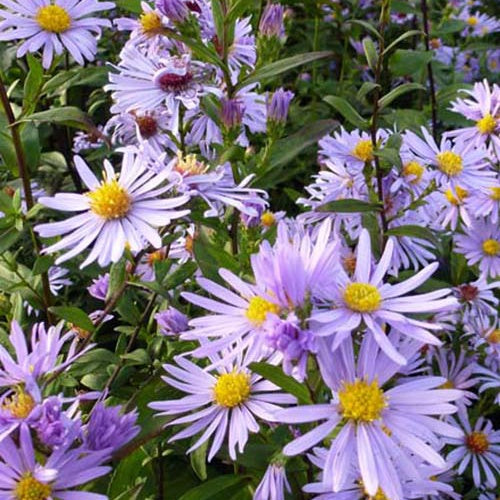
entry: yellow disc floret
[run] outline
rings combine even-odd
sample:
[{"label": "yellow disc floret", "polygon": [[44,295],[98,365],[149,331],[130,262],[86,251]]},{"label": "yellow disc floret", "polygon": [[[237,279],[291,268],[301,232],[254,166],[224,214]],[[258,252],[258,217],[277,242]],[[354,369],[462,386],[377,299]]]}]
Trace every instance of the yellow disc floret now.
[{"label": "yellow disc floret", "polygon": [[482,247],[484,254],[485,254],[489,256],[493,256],[500,255],[500,242],[494,239],[487,239],[483,242]]},{"label": "yellow disc floret", "polygon": [[259,326],[263,324],[267,317],[267,314],[270,313],[279,314],[280,310],[279,306],[259,296],[255,296],[250,299],[249,305],[246,311],[246,316],[254,325]]},{"label": "yellow disc floret", "polygon": [[360,140],[351,152],[353,156],[364,162],[372,161],[374,159],[373,154],[373,145],[371,140],[367,139],[368,140]]},{"label": "yellow disc floret", "polygon": [[357,422],[372,422],[380,418],[382,410],[387,406],[387,402],[384,393],[375,380],[370,383],[363,380],[357,380],[353,383],[344,383],[343,388],[338,393],[340,408],[344,418],[354,420]]},{"label": "yellow disc floret", "polygon": [[214,400],[219,405],[228,408],[232,408],[247,400],[250,394],[251,387],[250,382],[250,377],[248,374],[235,372],[230,372],[232,373],[223,374],[219,376],[214,387]]},{"label": "yellow disc floret", "polygon": [[95,214],[107,220],[110,220],[124,217],[129,212],[131,204],[131,199],[125,188],[120,185],[116,179],[115,179],[102,183],[100,187],[91,192],[87,193],[87,195],[90,199],[90,208]]},{"label": "yellow disc floret", "polygon": [[17,484],[14,491],[14,496],[16,500],[46,500],[51,496],[52,490],[50,485],[41,482],[34,478],[31,474],[27,474]]},{"label": "yellow disc floret", "polygon": [[62,33],[68,30],[71,26],[71,18],[67,11],[64,8],[57,5],[47,5],[38,9],[35,20],[43,30],[53,33]]},{"label": "yellow disc floret", "polygon": [[411,161],[403,166],[403,175],[406,177],[412,177],[409,182],[412,184],[418,184],[420,181],[424,172],[424,167],[416,161]]},{"label": "yellow disc floret", "polygon": [[465,439],[467,448],[474,454],[482,454],[488,450],[489,446],[489,442],[485,432],[475,431],[468,435],[467,435]]},{"label": "yellow disc floret", "polygon": [[495,201],[500,201],[500,187],[491,187],[490,190],[491,191],[490,198]]},{"label": "yellow disc floret", "polygon": [[495,130],[497,126],[497,124],[495,118],[489,113],[482,118],[476,122],[477,129],[478,129],[481,134],[492,134]]},{"label": "yellow disc floret", "polygon": [[382,300],[380,293],[377,288],[373,285],[365,283],[356,283],[348,284],[344,292],[343,297],[346,304],[351,310],[359,312],[372,312],[378,309]]},{"label": "yellow disc floret", "polygon": [[468,25],[473,27],[477,25],[478,21],[478,18],[475,16],[472,16],[468,17],[467,21],[466,21]]},{"label": "yellow disc floret", "polygon": [[461,156],[451,151],[443,151],[445,152],[438,153],[436,157],[438,164],[439,169],[444,173],[450,177],[453,177],[461,173],[463,169],[463,164]]},{"label": "yellow disc floret", "polygon": [[273,213],[269,211],[265,211],[262,215],[260,219],[261,220],[261,224],[265,227],[270,227],[274,225],[276,221],[276,219]]},{"label": "yellow disc floret", "polygon": [[448,201],[452,204],[457,206],[463,203],[463,201],[467,198],[468,194],[468,191],[464,189],[459,186],[456,186],[454,190],[450,188],[445,192],[445,195]]},{"label": "yellow disc floret", "polygon": [[489,343],[494,344],[499,344],[500,342],[500,329],[494,329],[490,334],[486,336],[486,339]]},{"label": "yellow disc floret", "polygon": [[161,31],[162,25],[161,19],[159,15],[152,11],[143,13],[140,17],[140,22],[143,33],[148,34],[155,34]]},{"label": "yellow disc floret", "polygon": [[28,417],[35,406],[35,402],[31,396],[27,393],[19,389],[18,392],[10,397],[6,398],[5,399],[2,405],[2,409],[8,411],[14,418],[24,419]]},{"label": "yellow disc floret", "polygon": [[204,163],[198,160],[195,154],[190,154],[183,156],[181,152],[177,152],[177,162],[175,168],[175,170],[182,174],[187,175],[199,175],[204,173],[208,170],[208,166]]}]

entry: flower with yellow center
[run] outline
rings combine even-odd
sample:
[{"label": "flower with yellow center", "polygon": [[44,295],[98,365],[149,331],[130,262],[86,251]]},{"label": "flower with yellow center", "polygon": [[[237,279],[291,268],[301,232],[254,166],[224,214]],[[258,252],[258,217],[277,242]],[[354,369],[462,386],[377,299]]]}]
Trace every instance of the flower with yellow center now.
[{"label": "flower with yellow center", "polygon": [[245,313],[246,317],[256,326],[261,326],[267,318],[267,314],[270,313],[279,314],[280,310],[279,306],[259,296],[255,296],[250,299],[248,308]]},{"label": "flower with yellow center", "polygon": [[424,167],[419,163],[415,161],[411,161],[403,166],[403,175],[406,177],[411,177],[409,182],[412,184],[418,184],[423,176],[424,171]]},{"label": "flower with yellow center", "polygon": [[473,431],[472,433],[466,436],[465,441],[467,447],[472,453],[477,454],[482,454],[486,452],[489,448],[489,442],[487,436],[484,432],[478,431]]},{"label": "flower with yellow center", "polygon": [[357,380],[352,383],[344,383],[342,389],[338,392],[339,402],[342,414],[344,418],[358,422],[372,422],[381,418],[381,413],[387,406],[387,401],[383,391],[375,380],[370,383],[364,380]]},{"label": "flower with yellow center", "polygon": [[345,303],[351,310],[362,313],[371,312],[378,310],[382,301],[382,297],[376,286],[366,283],[361,283],[355,282],[347,285],[344,291],[343,296]]},{"label": "flower with yellow center", "polygon": [[497,127],[497,123],[494,117],[489,113],[482,118],[476,122],[476,126],[480,133],[484,135],[488,135],[493,133]]},{"label": "flower with yellow center", "polygon": [[230,373],[220,375],[214,387],[214,400],[219,405],[228,408],[232,408],[242,403],[248,399],[251,390],[250,377],[248,374],[234,371]]},{"label": "flower with yellow center", "polygon": [[368,139],[364,140],[360,140],[351,152],[353,156],[364,162],[372,161],[374,159],[373,152],[373,145],[371,140]]},{"label": "flower with yellow center", "polygon": [[162,28],[162,24],[161,19],[159,15],[153,11],[145,12],[141,15],[139,20],[141,27],[143,33],[149,35],[153,35],[161,32]]},{"label": "flower with yellow center", "polygon": [[124,217],[129,211],[131,204],[130,196],[124,188],[118,183],[117,179],[113,179],[103,183],[95,190],[86,194],[90,200],[90,207],[92,212],[106,220],[111,220]]},{"label": "flower with yellow center", "polygon": [[27,474],[18,482],[15,488],[14,493],[16,500],[47,500],[51,496],[52,488],[47,484],[41,482],[34,478],[31,474]]},{"label": "flower with yellow center", "polygon": [[500,201],[500,187],[491,187],[490,190],[491,191],[490,198],[494,201]]},{"label": "flower with yellow center", "polygon": [[208,170],[208,166],[204,163],[198,160],[195,154],[190,154],[183,156],[180,150],[177,154],[177,162],[175,168],[176,171],[182,174],[187,175],[200,175],[204,173]]},{"label": "flower with yellow center", "polygon": [[437,154],[436,157],[439,169],[449,177],[453,177],[459,175],[463,170],[463,162],[461,156],[453,152],[448,150]]},{"label": "flower with yellow center", "polygon": [[36,16],[36,21],[42,29],[49,32],[58,34],[67,31],[71,26],[71,18],[68,12],[64,8],[57,5],[46,5],[38,9]]},{"label": "flower with yellow center", "polygon": [[472,16],[468,17],[467,21],[466,21],[468,25],[472,27],[476,26],[478,22],[478,18],[475,16]]},{"label": "flower with yellow center", "polygon": [[35,406],[35,402],[33,398],[27,393],[20,389],[19,388],[18,392],[10,397],[5,399],[2,405],[2,409],[7,411],[14,417],[20,419],[24,419],[28,417],[32,411]]},{"label": "flower with yellow center", "polygon": [[457,185],[453,191],[450,187],[445,193],[445,195],[448,201],[453,205],[457,206],[462,204],[464,200],[468,197],[468,191],[464,189]]},{"label": "flower with yellow center", "polygon": [[485,255],[490,256],[495,256],[500,255],[500,242],[494,239],[486,239],[482,244],[482,248]]},{"label": "flower with yellow center", "polygon": [[274,225],[276,221],[276,219],[273,213],[269,211],[267,211],[262,214],[261,219],[261,224],[265,227],[270,227]]}]

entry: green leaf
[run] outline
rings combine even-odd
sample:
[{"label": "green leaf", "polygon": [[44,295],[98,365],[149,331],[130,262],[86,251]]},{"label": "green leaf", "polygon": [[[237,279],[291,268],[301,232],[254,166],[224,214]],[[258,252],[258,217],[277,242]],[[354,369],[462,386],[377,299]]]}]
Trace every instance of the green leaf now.
[{"label": "green leaf", "polygon": [[285,374],[280,367],[274,366],[264,362],[255,362],[250,364],[250,370],[262,376],[284,390],[286,392],[296,397],[300,403],[307,404],[311,404],[312,402],[310,395],[305,385],[300,383],[292,377]]},{"label": "green leaf", "polygon": [[247,481],[248,477],[241,475],[223,475],[214,478],[188,491],[188,492],[181,496],[179,500],[209,500],[214,496],[237,485]]},{"label": "green leaf", "polygon": [[386,47],[383,53],[383,55],[385,55],[398,45],[400,43],[404,40],[412,36],[421,36],[425,34],[422,31],[418,30],[411,30],[404,33]]},{"label": "green leaf", "polygon": [[32,271],[33,275],[38,275],[47,272],[52,265],[54,261],[53,256],[43,255],[37,258],[33,266],[33,270]]},{"label": "green leaf", "polygon": [[41,154],[41,147],[40,143],[38,130],[36,126],[31,123],[27,123],[22,129],[20,134],[23,148],[25,155],[26,162],[30,170],[31,171],[35,171],[39,165]]},{"label": "green leaf", "polygon": [[357,100],[361,100],[367,95],[375,89],[380,87],[381,86],[373,82],[364,82],[357,94]]},{"label": "green leaf", "polygon": [[437,245],[438,243],[437,239],[433,232],[427,228],[421,226],[413,225],[402,225],[390,229],[385,233],[389,236],[406,236],[426,240],[430,242],[434,245]]},{"label": "green leaf", "polygon": [[198,268],[197,263],[192,261],[188,261],[179,267],[165,279],[162,285],[166,290],[166,291],[170,291],[174,289],[178,286],[184,283],[191,278],[194,273]]},{"label": "green leaf", "polygon": [[355,19],[353,20],[349,20],[345,23],[349,23],[359,25],[363,27],[380,40],[382,39],[382,35],[378,32],[374,26],[367,22],[362,20]]},{"label": "green leaf", "polygon": [[109,301],[112,296],[121,288],[125,281],[127,276],[126,265],[126,259],[122,258],[117,262],[112,265],[110,271],[109,284],[106,296],[106,301]]},{"label": "green leaf", "polygon": [[19,231],[13,227],[11,227],[5,231],[0,233],[0,253],[2,253],[9,249],[18,239],[22,235]]},{"label": "green leaf", "polygon": [[117,7],[133,13],[138,14],[142,13],[141,0],[116,0],[115,2]]},{"label": "green leaf", "polygon": [[82,310],[76,307],[66,306],[55,306],[48,309],[54,314],[54,315],[83,329],[90,332],[94,330],[94,326],[91,320],[87,314]]},{"label": "green leaf", "polygon": [[367,37],[363,39],[362,43],[366,59],[370,68],[374,71],[377,65],[378,57],[376,49],[374,43],[371,38]]},{"label": "green leaf", "polygon": [[29,68],[29,71],[24,83],[23,102],[23,112],[29,114],[35,109],[36,105],[43,81],[43,69],[39,59],[28,53],[27,56],[27,60]]},{"label": "green leaf", "polygon": [[381,209],[380,205],[373,203],[369,203],[364,201],[353,199],[342,199],[326,203],[317,208],[318,211],[323,212],[353,213],[380,211]]},{"label": "green leaf", "polygon": [[334,56],[334,52],[328,51],[322,51],[318,52],[311,52],[297,55],[276,61],[262,67],[255,71],[237,85],[237,89],[240,89],[244,87],[263,80],[273,78],[289,70],[307,63],[315,61],[319,59],[329,58]]},{"label": "green leaf", "polygon": [[90,131],[95,128],[89,116],[77,107],[69,106],[63,106],[32,114],[22,118],[20,121],[33,121],[45,123],[52,123],[70,126],[79,129]]},{"label": "green leaf", "polygon": [[422,71],[425,67],[433,58],[433,53],[431,52],[412,50],[404,50],[398,49],[389,57],[389,66],[390,70],[394,76],[405,76],[414,74]]},{"label": "green leaf", "polygon": [[15,176],[18,177],[18,173],[17,160],[15,149],[13,144],[12,139],[9,133],[0,130],[0,155],[4,163]]},{"label": "green leaf", "polygon": [[402,163],[400,155],[399,150],[387,147],[385,147],[382,149],[374,151],[375,155],[385,160],[392,166],[397,166],[401,171],[402,167]]},{"label": "green leaf", "polygon": [[191,466],[196,475],[201,481],[205,481],[207,478],[207,465],[206,461],[207,457],[207,451],[209,442],[207,439],[202,445],[197,448],[190,454],[190,458]]},{"label": "green leaf", "polygon": [[425,87],[420,84],[411,82],[409,83],[405,83],[393,89],[379,100],[379,109],[382,110],[397,98],[404,94],[413,90],[426,90]]},{"label": "green leaf", "polygon": [[369,125],[367,120],[363,119],[359,114],[353,107],[349,102],[342,98],[337,96],[326,96],[323,100],[329,104],[333,107],[348,121],[356,127],[363,129],[367,129]]},{"label": "green leaf", "polygon": [[212,13],[213,17],[216,35],[220,43],[222,44],[226,43],[224,39],[224,14],[221,1],[219,0],[211,0]]}]

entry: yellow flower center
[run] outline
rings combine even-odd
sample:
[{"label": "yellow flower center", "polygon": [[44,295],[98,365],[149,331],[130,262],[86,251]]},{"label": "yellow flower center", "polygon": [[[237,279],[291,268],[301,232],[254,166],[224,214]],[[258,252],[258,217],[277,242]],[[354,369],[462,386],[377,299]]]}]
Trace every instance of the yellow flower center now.
[{"label": "yellow flower center", "polygon": [[140,22],[142,29],[143,33],[148,34],[155,34],[159,32],[162,28],[162,24],[160,16],[154,12],[144,12],[140,17]]},{"label": "yellow flower center", "polygon": [[374,159],[373,154],[373,145],[371,140],[367,139],[368,140],[361,140],[356,144],[355,148],[351,152],[353,156],[365,162],[371,161]]},{"label": "yellow flower center", "polygon": [[250,299],[249,305],[246,311],[246,316],[254,325],[259,326],[263,324],[267,317],[267,314],[270,313],[279,314],[280,310],[279,306],[259,296],[255,296]]},{"label": "yellow flower center", "polygon": [[424,172],[424,167],[416,161],[412,161],[404,165],[403,170],[403,175],[406,177],[413,177],[410,181],[411,184],[418,184],[420,181]]},{"label": "yellow flower center", "polygon": [[247,400],[250,394],[250,375],[243,373],[232,372],[227,374],[223,374],[219,376],[214,387],[214,398],[216,403],[227,408],[232,408]]},{"label": "yellow flower center", "polygon": [[468,195],[468,191],[458,186],[456,186],[454,192],[451,188],[446,191],[445,195],[448,201],[452,204],[457,206],[461,204]]},{"label": "yellow flower center", "polygon": [[490,343],[496,344],[500,343],[500,329],[494,329],[487,337],[487,341]]},{"label": "yellow flower center", "polygon": [[382,300],[380,293],[376,287],[370,284],[364,283],[350,283],[346,288],[343,295],[344,301],[351,310],[359,312],[372,312],[378,309]]},{"label": "yellow flower center", "polygon": [[34,478],[31,474],[27,474],[19,481],[15,488],[14,493],[16,500],[47,500],[51,495],[52,490],[50,485],[41,482]]},{"label": "yellow flower center", "polygon": [[175,170],[182,174],[187,175],[198,175],[202,174],[206,172],[209,167],[204,163],[198,160],[195,154],[190,154],[183,156],[180,150],[177,154],[177,163],[175,167]]},{"label": "yellow flower center", "polygon": [[95,214],[107,220],[110,220],[124,217],[130,209],[131,203],[130,197],[126,190],[120,185],[116,179],[104,182],[104,183],[94,191],[87,193],[87,195],[90,199],[90,208]]},{"label": "yellow flower center", "polygon": [[482,247],[483,251],[485,255],[491,256],[495,256],[500,254],[500,242],[496,240],[492,239],[487,239],[483,242]]},{"label": "yellow flower center", "polygon": [[439,387],[442,389],[453,389],[454,387],[454,385],[452,381],[448,380],[447,381]]},{"label": "yellow flower center", "polygon": [[500,187],[491,187],[490,189],[491,191],[490,198],[495,201],[500,201]]},{"label": "yellow flower center", "polygon": [[357,380],[353,383],[344,383],[342,390],[338,394],[342,414],[344,418],[354,420],[357,422],[372,422],[380,418],[382,410],[387,406],[387,402],[384,393],[375,380],[369,383],[363,380]]},{"label": "yellow flower center", "polygon": [[1,409],[7,410],[14,418],[24,419],[28,417],[35,406],[35,402],[31,396],[27,393],[21,390],[10,397],[5,399]]},{"label": "yellow flower center", "polygon": [[482,118],[476,122],[477,129],[478,129],[481,134],[491,134],[495,131],[497,124],[495,118],[489,113]]},{"label": "yellow flower center", "polygon": [[468,25],[472,26],[476,26],[478,22],[478,18],[475,16],[470,16],[466,21]]},{"label": "yellow flower center", "polygon": [[266,227],[270,227],[274,225],[276,221],[275,217],[273,213],[269,211],[267,211],[262,214],[260,221],[261,220],[262,225]]},{"label": "yellow flower center", "polygon": [[487,451],[489,447],[489,442],[487,437],[485,433],[477,431],[475,431],[468,435],[467,435],[465,439],[467,448],[474,454],[481,454]]},{"label": "yellow flower center", "polygon": [[463,165],[462,158],[457,154],[451,151],[443,151],[445,152],[438,153],[436,157],[437,159],[439,169],[444,173],[450,177],[455,176],[461,173],[463,169]]},{"label": "yellow flower center", "polygon": [[68,30],[71,25],[71,18],[67,11],[64,8],[57,5],[46,5],[38,9],[35,19],[41,28],[46,31],[54,33],[62,33]]}]

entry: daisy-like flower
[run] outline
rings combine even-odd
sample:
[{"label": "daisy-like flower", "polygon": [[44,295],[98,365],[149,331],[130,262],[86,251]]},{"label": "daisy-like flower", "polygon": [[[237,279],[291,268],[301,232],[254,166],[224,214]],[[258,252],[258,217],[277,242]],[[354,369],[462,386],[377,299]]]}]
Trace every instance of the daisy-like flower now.
[{"label": "daisy-like flower", "polygon": [[486,160],[488,156],[487,150],[483,147],[472,147],[472,145],[462,141],[457,141],[453,143],[448,139],[443,137],[439,147],[426,128],[422,127],[423,140],[414,133],[408,130],[403,136],[405,146],[418,158],[421,163],[432,165],[435,169],[432,175],[438,184],[446,189],[450,186],[454,187],[459,186],[463,189],[476,189],[482,186],[491,184],[491,179],[495,174],[487,169],[488,164]]},{"label": "daisy-like flower", "polygon": [[470,422],[467,414],[465,410],[461,410],[458,414],[460,424],[463,428],[465,433],[463,437],[455,438],[446,438],[446,442],[457,447],[447,455],[447,460],[453,464],[458,464],[457,473],[462,475],[469,465],[472,465],[472,475],[474,483],[476,487],[485,486],[491,488],[496,487],[498,475],[500,472],[500,431],[494,430],[491,422],[479,416],[473,428]]},{"label": "daisy-like flower", "polygon": [[[276,422],[292,424],[322,422],[309,431],[286,445],[283,451],[285,455],[295,455],[301,453],[327,438],[339,424],[344,423],[332,441],[325,459],[323,482],[333,492],[341,491],[347,485],[353,469],[362,481],[367,495],[375,496],[381,490],[392,500],[403,499],[402,482],[420,477],[413,455],[439,468],[445,468],[445,462],[437,451],[441,446],[439,437],[443,435],[459,438],[463,433],[454,426],[445,423],[433,416],[454,413],[457,407],[449,403],[462,397],[461,391],[439,388],[446,380],[441,377],[419,377],[415,379],[401,380],[395,385],[385,386],[397,372],[399,367],[384,355],[370,337],[365,337],[361,345],[357,363],[354,359],[353,343],[349,339],[332,355],[328,347],[319,351],[318,358],[323,379],[333,392],[332,402],[284,409],[275,414]],[[406,344],[405,352],[409,355],[417,350],[418,343]]]},{"label": "daisy-like flower", "polygon": [[285,490],[291,493],[291,488],[286,476],[285,466],[277,462],[269,465],[253,496],[253,500],[285,500]]},{"label": "daisy-like flower", "polygon": [[59,263],[71,259],[93,244],[92,250],[81,265],[81,269],[96,260],[103,267],[120,259],[127,244],[133,253],[143,250],[146,241],[158,249],[161,245],[161,238],[156,229],[169,224],[172,219],[186,215],[190,210],[172,210],[188,202],[188,195],[168,198],[164,196],[172,189],[172,184],[165,183],[169,172],[156,173],[149,169],[142,155],[133,149],[124,149],[121,173],[117,175],[109,162],[104,160],[104,181],[100,183],[81,157],[75,156],[75,165],[79,174],[89,191],[83,194],[69,193],[60,193],[52,197],[42,197],[39,203],[56,210],[82,212],[63,221],[38,225],[35,230],[43,237],[48,238],[63,235],[62,239],[43,250],[47,253],[53,253],[60,250],[69,249],[55,261]]},{"label": "daisy-like flower", "polygon": [[464,320],[464,324],[477,317],[482,317],[493,314],[497,311],[499,301],[492,292],[496,289],[500,288],[500,281],[488,283],[484,277],[482,277],[473,282],[460,285],[454,289],[454,293],[461,305]]},{"label": "daisy-like flower", "polygon": [[63,446],[52,452],[43,465],[38,462],[29,429],[21,427],[19,443],[15,443],[9,436],[0,443],[0,497],[5,499],[42,500],[53,498],[64,500],[106,500],[107,496],[85,491],[78,492],[75,488],[104,475],[110,471],[110,467],[99,465],[105,457],[102,453],[95,452],[84,455],[80,449],[69,449],[68,445]]},{"label": "daisy-like flower", "polygon": [[209,449],[208,456],[209,461],[214,457],[227,437],[229,454],[232,459],[236,460],[236,446],[241,454],[247,442],[249,433],[258,432],[259,426],[254,416],[266,421],[271,421],[274,413],[280,409],[280,404],[293,404],[296,398],[278,391],[277,386],[255,374],[251,373],[247,366],[247,362],[238,360],[234,365],[221,364],[222,358],[217,359],[215,370],[203,369],[179,355],[175,359],[177,366],[167,364],[163,367],[170,376],[162,377],[167,384],[189,394],[181,399],[153,402],[148,405],[153,409],[161,412],[157,415],[168,415],[187,414],[168,423],[169,425],[192,424],[175,435],[169,441],[189,438],[203,431],[202,435],[190,448],[187,453],[193,451],[213,436],[213,441]]},{"label": "daisy-like flower", "polygon": [[454,309],[458,304],[455,298],[450,297],[451,289],[442,289],[419,295],[404,295],[423,284],[434,272],[438,266],[437,262],[429,265],[412,277],[393,286],[382,281],[391,263],[394,243],[389,239],[379,262],[372,272],[371,267],[372,259],[370,237],[367,229],[362,229],[357,248],[355,270],[352,278],[339,266],[335,276],[337,283],[329,298],[332,304],[332,310],[318,309],[312,316],[312,322],[319,323],[319,327],[314,329],[319,336],[333,336],[333,350],[348,337],[363,322],[370,334],[389,357],[399,364],[405,364],[406,360],[389,341],[385,329],[389,327],[403,334],[427,344],[441,345],[441,342],[428,331],[441,329],[439,324],[413,319],[406,315],[414,313],[430,313]]},{"label": "daisy-like flower", "polygon": [[471,222],[471,217],[470,213],[471,207],[466,203],[470,195],[470,191],[457,185],[453,187],[444,188],[432,194],[427,198],[427,202],[433,205],[432,209],[437,210],[438,214],[436,219],[432,224],[442,229],[447,229],[448,227],[454,232],[461,221],[466,226],[470,226]]},{"label": "daisy-like flower", "polygon": [[484,144],[489,140],[493,141],[496,148],[500,147],[500,87],[494,83],[491,89],[489,84],[486,79],[482,82],[478,82],[474,84],[473,90],[462,90],[471,97],[467,99],[458,99],[452,103],[451,111],[458,113],[475,122],[473,126],[462,128],[449,132],[445,133],[445,136],[452,137],[465,142],[472,142],[476,147]]},{"label": "daisy-like flower", "polygon": [[97,40],[101,33],[101,28],[111,26],[110,20],[94,17],[88,17],[90,14],[115,8],[114,2],[93,0],[2,0],[3,8],[0,12],[0,41],[26,39],[20,46],[17,52],[18,58],[23,56],[28,52],[36,52],[43,47],[43,68],[48,69],[52,62],[54,54],[60,55],[65,48],[79,65],[83,65],[86,60],[92,61],[97,51]]},{"label": "daisy-like flower", "polygon": [[500,28],[500,21],[495,18],[479,12],[470,12],[469,8],[465,8],[457,18],[466,22],[467,26],[462,32],[462,36],[467,37],[465,36],[482,37],[488,35],[486,34],[497,32]]},{"label": "daisy-like flower", "polygon": [[[500,371],[493,371],[483,367],[476,365],[475,373],[479,374],[479,378],[483,384],[480,385],[479,392],[481,393],[489,389],[495,389],[500,388]],[[496,390],[496,396],[495,403],[500,406],[500,390]],[[500,333],[498,333],[499,339],[500,343]]]},{"label": "daisy-like flower", "polygon": [[488,277],[495,278],[500,276],[500,227],[487,221],[479,219],[475,219],[469,227],[465,228],[464,234],[458,234],[454,235],[454,242],[456,251],[464,255],[467,259],[468,265],[472,266],[477,264],[481,273]]},{"label": "daisy-like flower", "polygon": [[0,396],[0,442],[22,425],[31,425],[35,424],[40,416],[36,410],[39,402],[35,398],[29,391],[24,390],[22,386],[18,386],[15,390],[9,391]]},{"label": "daisy-like flower", "polygon": [[[466,200],[467,203],[474,216],[478,218],[482,217],[486,217],[494,224],[498,224],[500,211],[500,183],[498,182],[482,188],[473,192],[473,196]],[[500,144],[498,149],[500,152]]]}]

